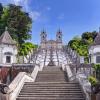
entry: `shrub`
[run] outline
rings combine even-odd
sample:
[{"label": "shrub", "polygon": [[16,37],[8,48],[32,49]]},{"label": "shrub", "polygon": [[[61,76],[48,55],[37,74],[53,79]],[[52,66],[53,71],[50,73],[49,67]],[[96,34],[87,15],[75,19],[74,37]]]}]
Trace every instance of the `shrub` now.
[{"label": "shrub", "polygon": [[92,85],[96,85],[98,81],[97,80],[95,77],[91,76],[88,78],[88,79],[91,84]]}]

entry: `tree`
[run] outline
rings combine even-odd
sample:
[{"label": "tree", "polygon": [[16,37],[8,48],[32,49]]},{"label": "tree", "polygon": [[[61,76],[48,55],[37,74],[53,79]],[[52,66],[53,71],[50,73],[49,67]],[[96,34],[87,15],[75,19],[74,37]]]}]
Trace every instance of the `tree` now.
[{"label": "tree", "polygon": [[3,12],[4,12],[1,16],[0,22],[1,20],[0,27],[1,29],[2,27],[3,31],[2,29],[0,33],[1,35],[7,25],[9,32],[13,39],[15,39],[18,43],[20,47],[24,42],[25,44],[25,41],[31,38],[31,33],[30,35],[31,30],[32,20],[29,16],[29,14],[23,11],[21,6],[17,6],[12,4],[9,4],[6,8],[5,6]]},{"label": "tree", "polygon": [[97,32],[95,31],[91,32],[84,32],[82,35],[82,41],[83,39],[86,43],[87,44],[89,45],[92,44],[97,34]]},{"label": "tree", "polygon": [[88,53],[89,55],[88,50],[89,45],[90,45],[94,42],[95,36],[96,38],[97,32],[95,31],[92,32],[84,32],[81,37],[81,38],[77,36],[76,36],[71,40],[69,41],[68,46],[69,46],[74,50],[81,56],[84,56],[86,60],[87,63],[88,61]]},{"label": "tree", "polygon": [[5,22],[2,22],[1,17],[3,13],[3,7],[1,3],[0,4],[0,35],[2,30],[3,33],[2,28],[3,30],[3,23]]},{"label": "tree", "polygon": [[19,53],[21,56],[26,55],[30,52],[32,52],[30,51],[37,48],[37,46],[29,42],[25,42],[27,43],[23,43],[21,49],[20,47]]},{"label": "tree", "polygon": [[81,40],[81,38],[77,36],[76,36],[71,40],[70,40],[68,44],[73,50],[77,50],[78,47]]},{"label": "tree", "polygon": [[1,19],[1,15],[3,14],[3,7],[1,3],[0,4],[0,17]]}]

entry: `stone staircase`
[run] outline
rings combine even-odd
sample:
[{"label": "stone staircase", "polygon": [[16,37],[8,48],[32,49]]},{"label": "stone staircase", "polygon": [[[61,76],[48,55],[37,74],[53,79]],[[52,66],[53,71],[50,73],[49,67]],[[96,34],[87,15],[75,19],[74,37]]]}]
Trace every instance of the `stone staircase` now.
[{"label": "stone staircase", "polygon": [[16,100],[85,100],[84,96],[79,84],[76,82],[68,82],[67,74],[60,69],[61,68],[53,67],[45,67],[42,72],[41,70],[38,74],[35,82],[26,82],[23,87]]}]

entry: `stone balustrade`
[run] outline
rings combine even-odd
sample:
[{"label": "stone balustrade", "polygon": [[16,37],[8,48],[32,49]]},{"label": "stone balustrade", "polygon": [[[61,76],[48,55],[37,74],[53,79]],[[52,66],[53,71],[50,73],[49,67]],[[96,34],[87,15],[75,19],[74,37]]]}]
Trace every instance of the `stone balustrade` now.
[{"label": "stone balustrade", "polygon": [[34,82],[38,73],[38,71],[39,71],[41,66],[36,65],[34,68],[34,69],[30,76],[26,73],[24,72],[20,72],[12,82],[9,86],[9,100],[16,100],[16,96],[17,97],[25,82]]}]

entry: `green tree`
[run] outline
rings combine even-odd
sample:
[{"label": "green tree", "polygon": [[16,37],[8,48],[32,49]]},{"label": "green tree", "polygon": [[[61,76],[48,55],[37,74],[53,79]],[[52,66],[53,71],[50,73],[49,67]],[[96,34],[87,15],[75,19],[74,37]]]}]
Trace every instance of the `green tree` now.
[{"label": "green tree", "polygon": [[89,45],[90,45],[94,42],[95,36],[96,38],[97,32],[95,31],[91,32],[84,32],[81,37],[76,36],[71,40],[69,41],[68,46],[69,46],[74,50],[81,56],[85,56],[86,62],[88,62],[88,49]]},{"label": "green tree", "polygon": [[68,44],[73,50],[77,50],[80,42],[81,40],[81,38],[77,36],[76,36],[71,40],[70,40]]},{"label": "green tree", "polygon": [[97,34],[97,32],[95,31],[91,32],[84,32],[82,35],[82,41],[83,39],[86,43],[88,45],[92,44]]},{"label": "green tree", "polygon": [[1,16],[0,23],[1,21],[0,26],[0,28],[4,29],[0,31],[0,33],[1,35],[7,25],[9,32],[13,39],[15,39],[18,43],[20,47],[24,42],[25,44],[25,41],[31,38],[31,33],[30,35],[31,30],[32,20],[29,16],[29,14],[23,11],[21,6],[17,6],[12,4],[10,4],[6,7],[4,7],[3,14]]},{"label": "green tree", "polygon": [[4,22],[1,20],[1,17],[3,13],[3,7],[1,3],[0,4],[0,36],[2,31],[3,32],[2,28],[3,29]]},{"label": "green tree", "polygon": [[30,52],[32,52],[30,51],[37,48],[38,47],[30,42],[25,42],[27,43],[23,43],[22,46],[19,51],[19,55],[22,55],[20,56],[25,55],[26,55]]},{"label": "green tree", "polygon": [[1,19],[1,15],[3,14],[3,7],[1,3],[0,4],[0,17]]}]

